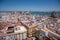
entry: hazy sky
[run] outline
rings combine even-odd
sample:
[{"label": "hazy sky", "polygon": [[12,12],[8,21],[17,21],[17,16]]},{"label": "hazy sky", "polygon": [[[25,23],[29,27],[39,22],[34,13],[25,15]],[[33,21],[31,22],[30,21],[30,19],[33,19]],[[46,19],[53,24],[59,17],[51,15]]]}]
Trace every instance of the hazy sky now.
[{"label": "hazy sky", "polygon": [[26,11],[24,10],[31,11],[60,11],[60,0],[0,0],[0,11]]}]

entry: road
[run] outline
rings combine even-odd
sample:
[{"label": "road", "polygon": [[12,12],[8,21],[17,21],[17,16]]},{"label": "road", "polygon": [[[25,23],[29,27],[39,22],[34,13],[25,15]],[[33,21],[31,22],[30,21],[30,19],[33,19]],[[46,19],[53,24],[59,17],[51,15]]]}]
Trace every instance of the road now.
[{"label": "road", "polygon": [[52,30],[46,29],[40,29],[46,33],[47,31],[48,33],[48,35],[57,39],[60,39],[60,35],[51,31]]}]

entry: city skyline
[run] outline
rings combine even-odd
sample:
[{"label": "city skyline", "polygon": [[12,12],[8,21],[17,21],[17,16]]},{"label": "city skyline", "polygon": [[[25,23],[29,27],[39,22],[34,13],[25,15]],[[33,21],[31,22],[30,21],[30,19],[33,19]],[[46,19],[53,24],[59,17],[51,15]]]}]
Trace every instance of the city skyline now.
[{"label": "city skyline", "polygon": [[59,3],[60,5],[60,0],[0,0],[0,11],[60,11],[60,6]]}]

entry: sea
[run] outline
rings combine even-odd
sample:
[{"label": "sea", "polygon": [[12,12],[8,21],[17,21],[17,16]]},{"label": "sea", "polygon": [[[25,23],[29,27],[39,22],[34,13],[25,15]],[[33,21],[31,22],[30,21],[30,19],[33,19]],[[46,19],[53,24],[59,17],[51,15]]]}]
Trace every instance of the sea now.
[{"label": "sea", "polygon": [[42,12],[32,11],[31,14],[41,15],[45,16],[43,15],[50,16],[51,16],[51,12]]},{"label": "sea", "polygon": [[[43,15],[50,16],[51,16],[51,12],[46,12],[34,11],[29,11],[29,13],[38,15],[42,15],[45,16]],[[5,12],[8,13],[12,13],[12,11],[0,11],[0,14]]]}]

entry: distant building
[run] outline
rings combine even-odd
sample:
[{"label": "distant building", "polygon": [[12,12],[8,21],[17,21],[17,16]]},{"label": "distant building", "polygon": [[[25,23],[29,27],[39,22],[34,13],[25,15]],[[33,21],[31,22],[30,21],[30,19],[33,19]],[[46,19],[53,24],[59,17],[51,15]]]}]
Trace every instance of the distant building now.
[{"label": "distant building", "polygon": [[60,18],[60,12],[54,12],[54,10],[51,14],[51,17],[56,18]]}]

